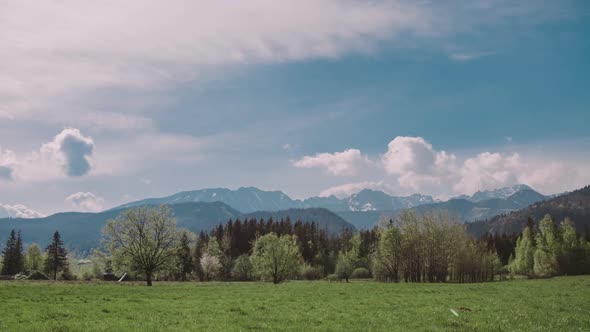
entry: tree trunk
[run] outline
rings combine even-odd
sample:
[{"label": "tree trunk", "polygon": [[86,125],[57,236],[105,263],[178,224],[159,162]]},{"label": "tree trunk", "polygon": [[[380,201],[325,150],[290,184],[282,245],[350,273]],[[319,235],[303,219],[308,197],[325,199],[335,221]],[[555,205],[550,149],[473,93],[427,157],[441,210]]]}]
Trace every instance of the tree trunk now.
[{"label": "tree trunk", "polygon": [[152,286],[152,272],[150,271],[151,272],[146,272],[146,280],[147,286]]}]

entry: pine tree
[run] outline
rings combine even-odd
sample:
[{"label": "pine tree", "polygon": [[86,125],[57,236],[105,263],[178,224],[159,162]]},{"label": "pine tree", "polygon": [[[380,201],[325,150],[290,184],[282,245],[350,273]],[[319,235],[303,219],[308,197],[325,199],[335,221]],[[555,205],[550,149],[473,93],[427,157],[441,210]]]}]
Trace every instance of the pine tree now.
[{"label": "pine tree", "polygon": [[185,281],[188,275],[193,271],[194,267],[194,263],[192,255],[191,256],[190,241],[187,232],[183,232],[180,241],[177,256],[178,264],[178,268],[180,275],[181,280]]},{"label": "pine tree", "polygon": [[62,271],[66,272],[68,269],[68,264],[67,251],[63,246],[63,242],[61,241],[59,232],[57,230],[54,234],[52,242],[46,249],[45,272],[51,275],[55,281],[57,280],[58,272]]},{"label": "pine tree", "polygon": [[195,271],[197,276],[200,281],[205,281],[205,276],[201,264],[201,258],[203,257],[204,251],[208,241],[208,238],[204,231],[201,231],[197,240],[195,247],[194,255]]},{"label": "pine tree", "polygon": [[14,275],[24,270],[24,259],[22,251],[22,241],[20,231],[18,234],[13,230],[12,230],[6,243],[5,247],[2,252],[3,260],[3,265],[0,274],[5,275]]}]

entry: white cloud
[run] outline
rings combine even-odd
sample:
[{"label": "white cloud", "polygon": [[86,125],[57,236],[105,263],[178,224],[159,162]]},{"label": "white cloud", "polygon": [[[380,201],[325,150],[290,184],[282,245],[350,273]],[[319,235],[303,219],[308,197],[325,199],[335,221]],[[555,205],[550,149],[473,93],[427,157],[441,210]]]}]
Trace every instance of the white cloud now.
[{"label": "white cloud", "polygon": [[7,150],[3,151],[0,145],[0,181],[4,180],[5,181],[14,179],[13,178],[14,166],[16,162],[16,158],[13,151]]},{"label": "white cloud", "polygon": [[370,181],[365,181],[361,182],[355,183],[350,183],[332,187],[327,189],[323,191],[319,194],[320,197],[324,197],[335,196],[339,198],[343,198],[348,197],[365,189],[379,190],[386,192],[390,192],[391,188],[387,185],[380,181],[376,182]]},{"label": "white cloud", "polygon": [[23,205],[18,204],[16,205],[6,205],[0,204],[0,218],[40,218],[45,216],[40,213],[30,209]]},{"label": "white cloud", "polygon": [[[526,155],[516,153],[484,152],[460,160],[455,154],[437,150],[422,137],[397,137],[388,144],[388,150],[380,158],[380,163],[365,157],[366,162],[381,167],[381,174],[376,166],[371,174],[373,179],[380,178],[380,180],[366,180],[366,173],[355,178],[359,181],[329,188],[321,192],[321,196],[346,196],[364,189],[375,189],[394,194],[404,194],[423,193],[445,198],[462,194],[471,194],[480,190],[489,190],[517,184],[526,184],[546,194],[561,192],[581,187],[590,182],[590,175],[585,169],[587,161],[562,160],[557,157]],[[305,157],[299,161],[309,167],[327,167],[332,166],[339,171],[342,164],[351,165],[345,162],[335,163],[333,154],[324,153],[313,157]],[[359,150],[355,150],[354,156],[363,156]],[[340,162],[351,158],[339,158]]]},{"label": "white cloud", "polygon": [[93,89],[112,88],[150,89],[193,79],[221,66],[269,62],[279,62],[315,58],[336,57],[351,52],[370,52],[378,42],[407,32],[427,35],[432,32],[432,14],[425,8],[408,1],[375,1],[305,0],[294,2],[255,0],[246,2],[224,1],[194,1],[174,0],[165,2],[155,1],[106,1],[87,3],[71,0],[41,3],[29,0],[5,1],[0,16],[0,43],[1,47],[0,82],[0,118],[30,117],[33,112],[56,111],[52,106],[70,102],[73,96]]},{"label": "white cloud", "polygon": [[69,203],[74,209],[78,211],[91,212],[98,212],[103,210],[104,198],[101,197],[91,192],[77,192],[66,197],[65,202]]},{"label": "white cloud", "polygon": [[90,159],[94,149],[94,143],[92,138],[83,136],[79,130],[74,128],[65,128],[62,132],[55,136],[53,141],[45,144],[41,148],[41,154],[55,159],[68,176],[82,176],[88,174],[91,168]]},{"label": "white cloud", "polygon": [[456,53],[452,53],[448,56],[453,60],[460,61],[467,61],[474,60],[480,58],[489,56],[495,54],[492,52],[458,52]]},{"label": "white cloud", "polygon": [[386,171],[391,174],[398,174],[398,175],[411,173],[416,174],[429,174],[447,172],[454,167],[456,157],[443,151],[438,152],[434,150],[431,144],[420,137],[406,137],[398,136],[388,144],[388,151],[384,154],[382,159],[383,165]]},{"label": "white cloud", "polygon": [[332,175],[339,176],[352,176],[357,174],[363,165],[367,165],[369,161],[365,155],[364,157],[358,149],[348,149],[342,152],[328,153],[320,153],[313,156],[305,156],[301,159],[293,162],[293,166],[300,168],[320,168]]},{"label": "white cloud", "polygon": [[10,167],[11,170],[10,174],[15,180],[34,181],[43,181],[66,177],[78,177],[86,175],[91,171],[92,165],[92,158],[94,150],[94,142],[92,138],[83,135],[78,129],[72,128],[66,128],[54,137],[52,141],[42,144],[38,151],[34,151],[29,154],[18,155],[12,151],[5,151],[4,154],[0,154],[0,166]]}]

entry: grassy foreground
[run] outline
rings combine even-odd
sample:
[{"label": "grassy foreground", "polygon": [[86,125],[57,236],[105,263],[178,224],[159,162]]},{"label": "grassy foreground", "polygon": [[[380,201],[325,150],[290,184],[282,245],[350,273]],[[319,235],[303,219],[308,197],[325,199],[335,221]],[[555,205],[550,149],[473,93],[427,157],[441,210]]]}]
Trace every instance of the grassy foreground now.
[{"label": "grassy foreground", "polygon": [[[349,283],[305,282],[291,282],[279,285],[260,283],[157,283],[151,288],[138,284],[25,282],[0,282],[0,331],[166,331],[189,330],[195,331],[218,330],[283,330],[414,331],[418,330],[517,331],[590,331],[590,277],[564,277],[545,280],[524,280],[479,284],[390,284],[367,281],[357,281]],[[460,316],[452,314],[450,308],[454,308]]]}]

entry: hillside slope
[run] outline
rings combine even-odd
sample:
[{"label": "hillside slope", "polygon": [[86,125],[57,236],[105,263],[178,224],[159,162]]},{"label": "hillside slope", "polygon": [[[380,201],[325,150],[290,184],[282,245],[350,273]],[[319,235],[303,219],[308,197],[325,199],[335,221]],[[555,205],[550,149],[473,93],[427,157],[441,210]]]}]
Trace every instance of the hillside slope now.
[{"label": "hillside slope", "polygon": [[[43,247],[48,244],[55,230],[59,231],[67,247],[77,250],[84,251],[100,246],[101,233],[104,226],[108,220],[116,217],[125,209],[120,209],[97,213],[82,213],[72,212],[55,214],[44,218],[28,219],[0,219],[0,243],[4,242],[11,229],[21,230],[25,243],[37,242]],[[345,228],[356,229],[350,224],[327,209],[300,209],[271,212],[259,212],[248,214],[244,214],[221,202],[206,203],[202,202],[192,202],[169,205],[173,212],[179,227],[186,228],[194,232],[206,231],[210,230],[220,223],[224,223],[230,219],[245,218],[267,218],[272,217],[277,220],[288,216],[293,221],[314,222],[318,223],[320,227],[326,229],[331,233],[337,233]]]},{"label": "hillside slope", "polygon": [[509,233],[520,232],[526,226],[527,220],[530,216],[537,223],[544,215],[549,214],[558,222],[562,221],[565,217],[570,218],[580,232],[585,231],[587,227],[590,227],[590,185],[583,188],[554,198],[532,204],[525,208],[506,214],[497,216],[492,218],[488,221],[476,223],[469,227],[471,232],[479,235],[486,232],[497,233]]},{"label": "hillside slope", "polygon": [[302,200],[292,199],[281,191],[266,191],[253,187],[242,187],[236,190],[221,188],[204,189],[177,193],[169,196],[158,198],[151,198],[128,203],[115,208],[112,210],[144,205],[174,204],[190,202],[222,202],[244,213],[250,213],[258,211],[277,211],[302,208],[326,208],[332,211],[368,211],[391,210],[414,207],[423,204],[433,203],[436,201],[430,196],[416,194],[409,196],[398,197],[389,195],[383,192],[365,189],[348,197],[338,198],[334,196],[322,197],[313,197]]}]

